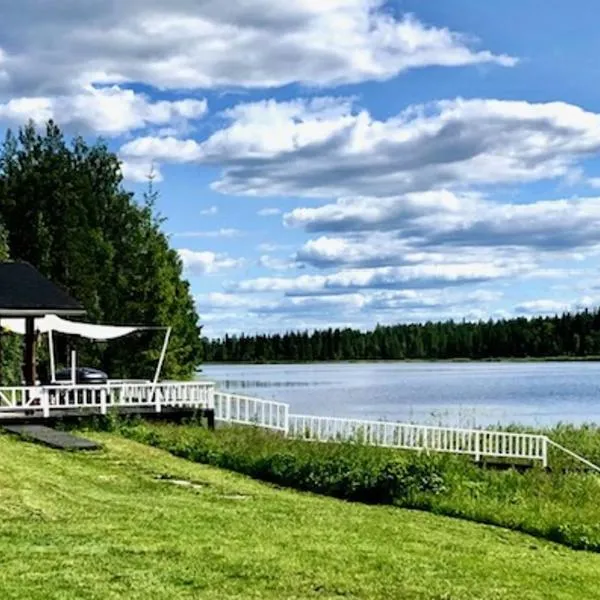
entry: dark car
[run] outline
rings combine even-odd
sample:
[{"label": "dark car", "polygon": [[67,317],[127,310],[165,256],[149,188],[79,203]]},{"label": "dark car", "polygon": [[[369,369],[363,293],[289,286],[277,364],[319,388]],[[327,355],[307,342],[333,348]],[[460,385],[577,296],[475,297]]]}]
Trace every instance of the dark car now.
[{"label": "dark car", "polygon": [[[86,367],[79,367],[75,369],[75,379],[77,384],[105,384],[109,378],[106,373],[97,369]],[[56,372],[56,378],[57,382],[70,382],[72,379],[72,372],[70,368],[66,368]]]}]

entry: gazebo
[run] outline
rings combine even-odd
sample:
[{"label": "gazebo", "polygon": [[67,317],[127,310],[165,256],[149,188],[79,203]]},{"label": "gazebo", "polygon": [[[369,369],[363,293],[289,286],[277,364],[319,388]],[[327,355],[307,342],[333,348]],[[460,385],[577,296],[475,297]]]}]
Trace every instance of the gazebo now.
[{"label": "gazebo", "polygon": [[49,315],[70,316],[76,316],[86,314],[83,306],[63,290],[38,272],[32,265],[24,262],[2,262],[0,266],[0,318],[25,319],[24,377],[26,385],[36,385],[36,339],[35,320]]}]

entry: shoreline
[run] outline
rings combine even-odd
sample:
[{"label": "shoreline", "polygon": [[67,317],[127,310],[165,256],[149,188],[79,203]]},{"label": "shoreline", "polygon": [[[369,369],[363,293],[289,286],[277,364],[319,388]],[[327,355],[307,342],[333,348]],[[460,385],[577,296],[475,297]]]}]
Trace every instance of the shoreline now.
[{"label": "shoreline", "polygon": [[279,360],[261,361],[209,361],[201,363],[198,370],[201,371],[202,366],[236,365],[254,366],[277,365],[316,365],[321,364],[325,365],[346,364],[427,364],[470,363],[475,364],[498,363],[538,363],[561,362],[600,362],[600,355],[576,357],[577,356],[565,356],[543,357],[507,357],[476,359],[465,358],[431,359],[351,359],[320,361]]}]

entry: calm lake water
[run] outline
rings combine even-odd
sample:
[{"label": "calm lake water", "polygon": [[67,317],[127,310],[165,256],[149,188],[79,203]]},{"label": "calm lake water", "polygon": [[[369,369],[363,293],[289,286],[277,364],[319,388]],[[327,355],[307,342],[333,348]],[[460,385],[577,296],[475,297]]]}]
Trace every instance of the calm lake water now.
[{"label": "calm lake water", "polygon": [[563,422],[575,423],[590,422],[600,423],[600,363],[553,362],[549,363],[348,363],[297,365],[204,365],[200,378],[216,381],[220,388],[253,396],[290,403],[293,413],[368,419],[380,419],[460,426],[479,426],[515,423],[543,426]]}]

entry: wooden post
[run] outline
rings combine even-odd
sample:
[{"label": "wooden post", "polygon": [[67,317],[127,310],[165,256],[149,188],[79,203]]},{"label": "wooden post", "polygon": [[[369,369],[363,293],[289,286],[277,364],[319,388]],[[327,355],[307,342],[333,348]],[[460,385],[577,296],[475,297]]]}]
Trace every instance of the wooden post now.
[{"label": "wooden post", "polygon": [[35,319],[32,317],[27,317],[25,321],[25,345],[24,368],[24,373],[25,385],[30,386],[35,386],[37,378],[36,369],[36,358],[35,347],[36,343],[35,334]]}]

